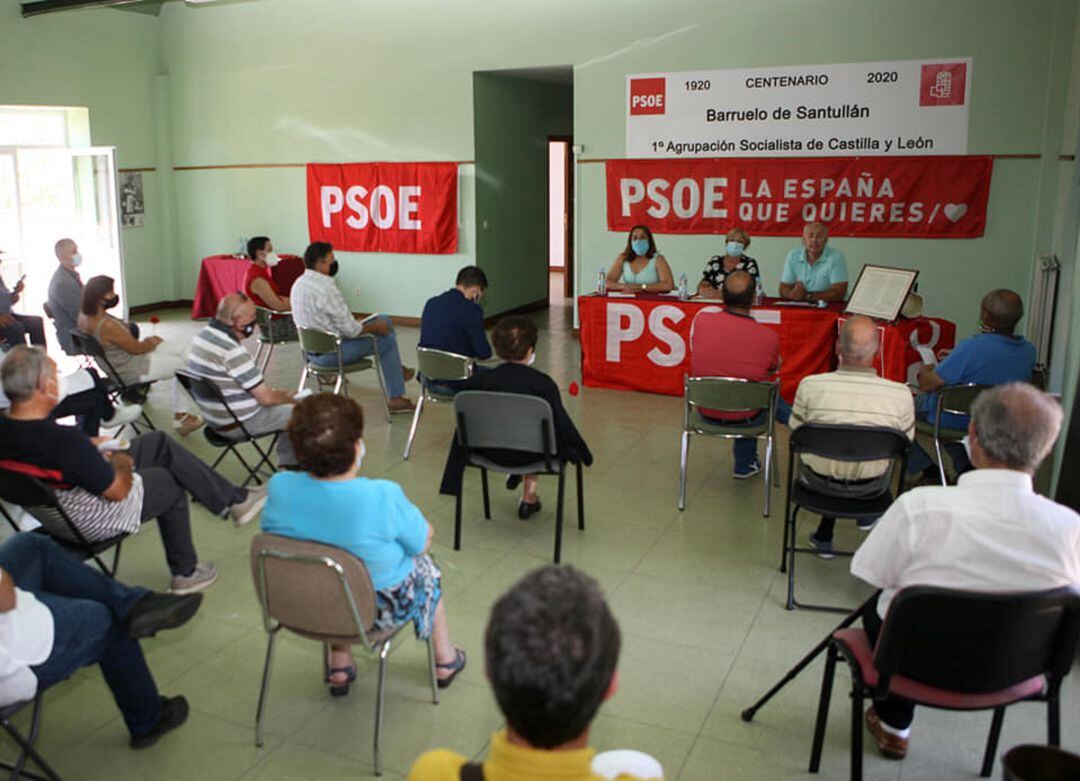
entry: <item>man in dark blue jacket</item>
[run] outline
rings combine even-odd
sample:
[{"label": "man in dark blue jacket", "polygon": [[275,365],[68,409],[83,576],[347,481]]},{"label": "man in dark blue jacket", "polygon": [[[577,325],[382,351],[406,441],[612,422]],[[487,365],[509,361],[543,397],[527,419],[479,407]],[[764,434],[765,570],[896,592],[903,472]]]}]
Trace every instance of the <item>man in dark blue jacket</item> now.
[{"label": "man in dark blue jacket", "polygon": [[[427,301],[423,310],[419,346],[451,352],[484,361],[492,356],[492,350],[484,330],[483,310],[478,302],[487,287],[487,277],[478,266],[468,266],[461,269],[456,278],[455,287]],[[459,389],[460,383],[448,383],[435,386],[438,391],[449,392]]]}]

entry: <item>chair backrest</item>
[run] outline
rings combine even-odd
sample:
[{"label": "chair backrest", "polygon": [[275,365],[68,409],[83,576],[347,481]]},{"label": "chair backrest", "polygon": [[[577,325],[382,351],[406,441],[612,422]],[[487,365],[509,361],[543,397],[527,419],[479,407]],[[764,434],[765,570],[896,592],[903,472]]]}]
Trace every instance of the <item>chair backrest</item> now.
[{"label": "chair backrest", "polygon": [[273,628],[273,621],[301,635],[317,638],[357,638],[367,646],[367,635],[377,618],[375,592],[367,568],[359,558],[338,547],[261,532],[253,538],[250,549],[252,573],[267,629]]},{"label": "chair backrest", "polygon": [[910,441],[902,432],[884,427],[839,425],[835,424],[805,424],[792,431],[789,442],[791,453],[813,455],[836,461],[851,462],[884,460],[889,459],[903,459]]},{"label": "chair backrest", "polygon": [[888,677],[897,674],[937,687],[967,693],[997,691],[1044,673],[1055,687],[1069,671],[1080,639],[1080,591],[1069,586],[1036,592],[987,594],[923,586],[902,589],[892,600],[875,652],[875,664],[886,686]]},{"label": "chair backrest", "polygon": [[94,336],[78,330],[71,330],[71,336],[72,342],[77,352],[88,356],[93,359],[101,371],[105,373],[110,380],[121,387],[126,387],[126,383],[121,379],[108,359],[101,344]]},{"label": "chair backrest", "polygon": [[208,403],[224,408],[239,427],[243,429],[243,423],[229,405],[219,387],[214,382],[207,378],[199,376],[184,370],[176,370],[175,376],[189,396],[200,404]]},{"label": "chair backrest", "polygon": [[970,383],[943,387],[937,390],[936,420],[939,420],[942,414],[970,415],[971,406],[979,394],[992,386]]},{"label": "chair backrest", "polygon": [[535,453],[549,463],[557,451],[553,413],[547,401],[539,397],[522,394],[486,391],[462,391],[455,396],[454,401],[458,440],[467,451],[479,449],[501,449]]},{"label": "chair backrest", "polygon": [[417,347],[418,371],[426,378],[433,381],[459,381],[468,379],[472,374],[473,359],[459,354],[432,348]]},{"label": "chair backrest", "polygon": [[267,308],[256,305],[255,308],[256,323],[260,330],[264,332],[267,337],[269,336],[269,326],[271,311]]},{"label": "chair backrest", "polygon": [[686,377],[684,385],[684,399],[689,408],[702,408],[727,412],[745,412],[750,413],[764,409],[768,410],[772,408],[777,396],[777,382],[754,381],[731,377]]},{"label": "chair backrest", "polygon": [[50,320],[55,320],[55,316],[49,303],[47,301],[42,303],[42,307],[45,314]]},{"label": "chair backrest", "polygon": [[339,351],[341,339],[338,335],[322,330],[297,327],[301,349],[306,353],[334,353]]},{"label": "chair backrest", "polygon": [[41,523],[43,530],[49,535],[68,542],[77,542],[87,546],[87,541],[68,517],[60,505],[53,489],[36,476],[20,471],[24,469],[35,469],[29,465],[17,465],[18,472],[6,467],[16,466],[10,463],[5,463],[4,468],[0,468],[0,498],[12,505],[20,506]]}]

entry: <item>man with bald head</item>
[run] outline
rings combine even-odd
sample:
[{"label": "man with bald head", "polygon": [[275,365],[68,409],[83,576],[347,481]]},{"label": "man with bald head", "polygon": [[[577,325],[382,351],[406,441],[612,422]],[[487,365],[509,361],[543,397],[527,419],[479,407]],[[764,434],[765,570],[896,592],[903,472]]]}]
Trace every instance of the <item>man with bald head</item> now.
[{"label": "man with bald head", "polygon": [[[913,440],[915,428],[914,407],[911,394],[906,385],[878,377],[873,364],[881,343],[878,326],[867,316],[853,316],[843,324],[838,343],[839,368],[835,372],[805,377],[799,385],[788,425],[792,430],[807,423],[887,427],[894,429]],[[797,479],[810,490],[834,496],[870,498],[888,491],[892,469],[889,461],[840,462],[808,455],[800,461]],[[832,543],[835,519],[823,517],[816,531],[810,535],[809,542],[822,558],[834,558]],[[860,523],[860,529],[866,531],[873,527],[874,521]]]},{"label": "man with bald head", "polygon": [[[746,271],[734,271],[726,277],[723,283],[725,310],[711,306],[700,310],[690,327],[691,376],[733,377],[756,381],[774,380],[780,365],[779,338],[776,332],[755,321],[751,315],[755,284],[754,278]],[[733,440],[734,461],[733,478],[746,479],[763,470],[757,452],[757,439],[749,437]],[[751,427],[759,425],[767,411],[733,413],[703,409],[704,416],[730,426],[742,424]],[[786,423],[789,408],[783,400],[778,399],[777,420]]]},{"label": "man with bald head", "polygon": [[[936,413],[937,391],[944,386],[968,384],[994,385],[1029,381],[1036,361],[1035,346],[1022,336],[1014,333],[1023,313],[1022,298],[1012,290],[996,289],[986,294],[980,303],[979,334],[960,342],[938,366],[923,364],[917,375],[921,395],[917,403],[918,418],[932,422]],[[939,475],[930,456],[916,443],[908,460],[908,475],[917,478],[921,473],[925,481],[939,482]],[[972,466],[961,443],[950,443],[945,446],[959,475]],[[968,416],[943,414],[942,426],[963,430],[968,425]]]},{"label": "man with bald head", "polygon": [[[912,586],[930,586],[989,593],[1040,591],[1067,585],[1080,586],[1080,514],[1035,493],[1031,478],[1053,446],[1061,427],[1062,411],[1055,399],[1026,383],[1016,382],[997,386],[981,393],[975,402],[967,429],[973,469],[960,477],[956,486],[927,486],[903,493],[890,507],[852,559],[851,573],[882,591],[877,603],[868,605],[862,617],[871,645],[875,644],[893,597],[899,590]],[[867,724],[883,756],[900,760],[906,755],[915,704],[890,698],[875,702],[865,715]]]},{"label": "man with bald head", "polygon": [[221,300],[215,317],[194,337],[188,357],[188,371],[212,381],[221,392],[233,415],[215,400],[195,397],[206,421],[218,434],[231,439],[241,439],[243,432],[233,416],[242,421],[245,428],[253,435],[277,433],[278,466],[293,466],[297,462],[291,446],[284,432],[293,410],[294,393],[270,387],[241,341],[251,336],[255,327],[255,305],[245,294],[235,292]]},{"label": "man with bald head", "polygon": [[848,286],[848,274],[846,260],[842,253],[828,245],[828,228],[824,223],[815,221],[806,224],[803,231],[802,247],[789,252],[786,258],[779,290],[781,298],[805,302],[827,301],[841,301],[845,298]]}]

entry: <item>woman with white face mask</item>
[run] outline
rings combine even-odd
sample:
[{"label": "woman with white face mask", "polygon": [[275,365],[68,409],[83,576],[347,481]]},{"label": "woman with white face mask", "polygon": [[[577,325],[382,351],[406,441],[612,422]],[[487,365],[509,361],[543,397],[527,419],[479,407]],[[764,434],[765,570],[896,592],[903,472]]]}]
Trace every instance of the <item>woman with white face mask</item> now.
[{"label": "woman with white face mask", "polygon": [[740,227],[735,227],[726,234],[724,255],[713,256],[707,263],[697,290],[698,295],[705,298],[723,299],[723,282],[728,275],[736,271],[745,271],[754,278],[755,287],[761,284],[760,272],[756,260],[744,253],[750,244],[750,238],[746,231]]},{"label": "woman with white face mask", "polygon": [[[298,471],[277,472],[270,481],[267,501],[261,516],[262,531],[340,547],[364,561],[376,592],[377,614],[373,628],[383,631],[412,621],[419,639],[432,638],[439,688],[446,688],[466,664],[466,653],[451,642],[441,588],[441,573],[429,555],[434,530],[395,482],[359,475],[366,450],[363,438],[363,412],[352,398],[324,393],[303,399],[294,409],[286,431],[296,456]],[[348,644],[331,644],[328,662],[330,693],[334,696],[345,696],[357,673]]]},{"label": "woman with white face mask", "polygon": [[633,227],[628,236],[626,247],[617,257],[607,273],[606,282],[607,290],[633,292],[665,293],[674,289],[675,283],[671,269],[663,254],[658,254],[652,232],[648,226],[640,225]]},{"label": "woman with white face mask", "polygon": [[291,304],[288,296],[281,295],[272,275],[272,270],[280,261],[269,238],[264,236],[259,236],[248,240],[247,253],[251,263],[245,273],[243,290],[256,306],[282,313],[281,315],[271,314],[269,319],[271,334],[264,335],[275,341],[293,341],[297,339],[297,333],[290,313]]}]

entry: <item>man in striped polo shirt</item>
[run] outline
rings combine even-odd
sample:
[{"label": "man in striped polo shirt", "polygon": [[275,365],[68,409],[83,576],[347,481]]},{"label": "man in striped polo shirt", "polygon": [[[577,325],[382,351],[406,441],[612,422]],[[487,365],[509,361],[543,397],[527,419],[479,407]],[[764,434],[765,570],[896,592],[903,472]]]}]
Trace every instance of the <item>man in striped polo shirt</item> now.
[{"label": "man in striped polo shirt", "polygon": [[[879,377],[873,367],[880,341],[876,324],[868,317],[856,316],[847,320],[842,327],[837,349],[841,363],[837,371],[803,378],[798,388],[788,425],[792,430],[805,423],[888,427],[900,431],[911,440],[914,436],[914,406],[912,394],[905,385]],[[803,457],[798,467],[798,480],[809,489],[832,495],[856,498],[877,496],[887,490],[892,471],[888,461],[842,462],[808,455]],[[834,558],[832,541],[835,519],[823,517],[817,530],[810,535],[809,542],[821,558]],[[873,521],[859,525],[860,530],[868,531],[875,525]]]},{"label": "man in striped polo shirt", "polygon": [[293,393],[270,387],[240,340],[252,335],[255,325],[255,305],[245,294],[236,293],[225,297],[220,303],[215,318],[196,335],[189,350],[188,371],[212,381],[221,392],[229,410],[215,399],[195,398],[208,424],[220,435],[239,440],[244,434],[237,420],[253,435],[278,433],[277,450],[279,466],[291,466],[297,463],[288,438],[284,433],[294,406]]}]

